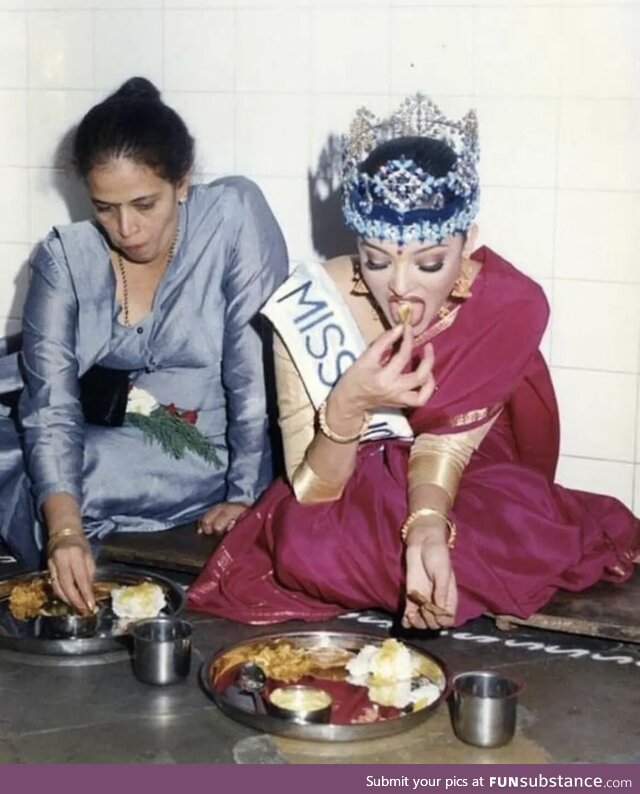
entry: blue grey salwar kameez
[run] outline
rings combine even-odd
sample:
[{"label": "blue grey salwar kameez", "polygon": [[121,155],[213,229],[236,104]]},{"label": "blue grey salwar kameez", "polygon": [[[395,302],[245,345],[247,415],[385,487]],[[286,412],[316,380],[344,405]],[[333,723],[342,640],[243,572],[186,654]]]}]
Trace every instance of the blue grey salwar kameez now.
[{"label": "blue grey salwar kameez", "polygon": [[[40,565],[43,540],[40,507],[47,496],[60,491],[73,495],[80,505],[86,536],[97,541],[113,531],[158,531],[193,519],[219,501],[253,502],[270,481],[272,475],[264,376],[263,341],[255,318],[261,306],[287,275],[287,254],[282,234],[259,189],[247,179],[232,177],[191,188],[186,203],[180,206],[179,230],[174,256],[158,287],[150,314],[134,326],[120,325],[115,281],[107,243],[100,229],[90,221],[55,228],[36,249],[31,261],[31,277],[24,313],[21,357],[0,359],[0,393],[21,385],[16,366],[19,362],[24,385],[19,402],[20,434],[11,416],[0,416],[0,526],[3,539],[31,568]],[[155,443],[149,443],[135,426],[109,428],[85,424],[79,398],[79,377],[95,363],[132,372],[132,381],[152,394],[160,404],[198,411],[197,427],[215,447],[222,466],[218,468],[190,452],[177,461]]]}]

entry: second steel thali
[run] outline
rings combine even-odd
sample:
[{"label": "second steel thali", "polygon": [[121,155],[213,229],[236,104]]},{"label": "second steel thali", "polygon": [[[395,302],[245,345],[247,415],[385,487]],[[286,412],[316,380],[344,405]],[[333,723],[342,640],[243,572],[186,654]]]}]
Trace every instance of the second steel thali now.
[{"label": "second steel thali", "polygon": [[[96,628],[91,637],[53,638],[46,636],[41,618],[37,617],[26,620],[18,620],[10,613],[9,598],[14,585],[28,582],[38,577],[48,579],[48,572],[35,572],[0,580],[0,648],[27,654],[39,654],[53,656],[85,656],[125,650],[129,637],[129,632],[132,621],[120,621],[110,609],[108,597],[99,600],[100,610]],[[115,566],[98,566],[96,573],[95,582],[108,592],[109,586],[137,585],[143,582],[156,583],[163,591],[166,603],[161,614],[175,615],[184,608],[185,596],[181,588],[165,577],[134,569]]]},{"label": "second steel thali", "polygon": [[415,710],[391,708],[376,710],[379,717],[372,721],[362,721],[371,711],[372,704],[364,688],[347,682],[346,672],[339,669],[308,675],[289,683],[308,685],[324,689],[333,699],[331,718],[327,724],[297,724],[265,712],[262,706],[239,689],[236,676],[242,662],[254,659],[264,648],[277,649],[285,644],[296,650],[301,649],[312,654],[336,650],[356,656],[366,645],[382,646],[384,637],[362,633],[322,631],[304,631],[269,635],[235,644],[215,654],[204,663],[201,669],[201,680],[206,691],[220,709],[230,717],[257,730],[299,739],[333,741],[353,741],[393,735],[414,727],[427,720],[446,698],[449,691],[449,675],[444,663],[434,656],[413,645],[402,643],[409,649],[411,656],[419,665],[422,672],[437,688],[438,694],[432,702]]}]

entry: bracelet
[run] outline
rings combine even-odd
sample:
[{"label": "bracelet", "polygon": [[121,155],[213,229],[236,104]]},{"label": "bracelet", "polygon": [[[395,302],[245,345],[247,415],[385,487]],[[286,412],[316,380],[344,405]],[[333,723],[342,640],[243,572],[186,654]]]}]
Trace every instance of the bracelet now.
[{"label": "bracelet", "polygon": [[319,427],[321,431],[326,437],[335,442],[341,444],[351,443],[359,440],[368,427],[371,418],[369,413],[365,411],[363,421],[357,433],[351,436],[342,436],[336,433],[328,426],[326,418],[326,401],[320,405],[317,414]]},{"label": "bracelet", "polygon": [[59,544],[62,541],[67,538],[76,537],[86,542],[86,538],[82,530],[75,529],[67,527],[53,534],[49,539],[47,543],[47,556],[49,557]]},{"label": "bracelet", "polygon": [[455,524],[448,516],[436,509],[427,507],[420,508],[412,512],[407,518],[403,524],[400,531],[400,535],[403,542],[407,543],[407,534],[414,522],[420,517],[437,516],[445,522],[449,531],[449,535],[447,545],[449,549],[453,549],[455,545],[457,533],[457,529]]}]

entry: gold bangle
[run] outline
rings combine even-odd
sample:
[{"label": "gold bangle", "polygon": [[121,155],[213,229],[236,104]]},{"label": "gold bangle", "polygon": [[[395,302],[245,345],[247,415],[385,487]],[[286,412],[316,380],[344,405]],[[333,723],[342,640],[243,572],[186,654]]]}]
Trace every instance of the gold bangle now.
[{"label": "gold bangle", "polygon": [[410,514],[404,522],[400,531],[401,540],[406,544],[408,531],[416,520],[421,517],[434,516],[438,517],[447,524],[449,535],[447,542],[448,549],[454,549],[457,533],[457,529],[455,524],[448,516],[436,509],[426,507],[417,509]]},{"label": "gold bangle", "polygon": [[328,426],[326,418],[326,401],[320,405],[317,413],[319,429],[329,439],[339,444],[345,444],[354,442],[359,440],[368,427],[370,420],[370,414],[366,411],[361,425],[357,433],[351,436],[342,436],[336,433]]},{"label": "gold bangle", "polygon": [[68,538],[76,537],[86,542],[86,537],[82,530],[67,527],[51,535],[47,543],[47,556],[51,556],[52,552],[56,549],[60,542]]}]

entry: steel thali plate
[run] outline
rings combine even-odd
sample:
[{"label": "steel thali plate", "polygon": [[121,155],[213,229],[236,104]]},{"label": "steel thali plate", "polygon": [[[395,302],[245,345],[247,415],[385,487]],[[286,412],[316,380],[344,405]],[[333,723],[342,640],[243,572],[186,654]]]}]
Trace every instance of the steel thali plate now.
[{"label": "steel thali plate", "polygon": [[[336,722],[334,711],[328,724],[299,724],[264,713],[264,708],[257,705],[254,697],[241,692],[236,682],[234,672],[240,665],[239,659],[249,661],[265,644],[273,647],[286,642],[296,649],[300,648],[313,651],[325,648],[347,650],[354,656],[366,645],[381,645],[386,638],[363,633],[322,631],[282,632],[236,643],[211,656],[201,667],[200,674],[202,684],[206,692],[224,713],[235,720],[260,731],[304,740],[345,741],[363,740],[393,735],[415,727],[428,719],[447,697],[450,687],[450,675],[444,663],[435,656],[409,643],[403,643],[419,659],[421,671],[426,671],[430,681],[438,687],[440,694],[434,701],[422,708],[413,711],[395,710],[395,716],[372,722]],[[321,672],[311,684],[327,689]],[[343,681],[342,685],[358,690],[364,690]],[[303,683],[310,683],[307,675]],[[345,672],[339,679],[347,677]]]},{"label": "steel thali plate", "polygon": [[[39,577],[48,580],[48,572],[35,572],[11,577],[0,581],[0,648],[30,654],[81,656],[125,650],[129,641],[129,632],[133,621],[123,621],[118,619],[111,610],[108,595],[98,600],[99,611],[97,628],[93,636],[81,638],[47,638],[41,617],[20,621],[13,616],[9,608],[9,598],[14,585],[28,582]],[[145,582],[157,583],[164,592],[166,605],[161,614],[175,615],[182,611],[187,600],[182,588],[167,578],[144,571],[116,566],[98,566],[95,581],[107,586],[111,584],[115,586],[136,585]]]}]

